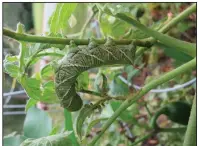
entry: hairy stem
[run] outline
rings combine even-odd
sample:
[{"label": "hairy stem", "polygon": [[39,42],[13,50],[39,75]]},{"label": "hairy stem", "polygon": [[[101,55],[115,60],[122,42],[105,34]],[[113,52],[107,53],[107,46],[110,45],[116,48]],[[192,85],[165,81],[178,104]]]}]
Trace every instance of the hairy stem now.
[{"label": "hairy stem", "polygon": [[188,124],[187,129],[185,136],[185,137],[184,141],[183,146],[196,146],[196,137],[197,139],[196,130],[196,123],[197,125],[196,118],[196,97],[194,97],[193,105],[192,108]]},{"label": "hairy stem", "polygon": [[95,137],[94,138],[88,146],[93,146],[99,139],[103,134],[116,119],[118,116],[130,106],[138,100],[152,89],[157,87],[157,86],[162,84],[185,72],[186,72],[196,67],[196,58],[194,58],[194,59],[175,69],[174,70],[163,75],[157,79],[153,80],[142,88],[140,91],[133,96],[125,100],[122,104],[115,112],[110,119],[106,122],[102,128],[101,132]]}]

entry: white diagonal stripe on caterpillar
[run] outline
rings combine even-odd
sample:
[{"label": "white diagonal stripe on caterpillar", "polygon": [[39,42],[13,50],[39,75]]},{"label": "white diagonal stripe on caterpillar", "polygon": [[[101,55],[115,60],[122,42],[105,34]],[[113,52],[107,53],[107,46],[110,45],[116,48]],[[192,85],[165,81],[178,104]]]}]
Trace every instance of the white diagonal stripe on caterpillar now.
[{"label": "white diagonal stripe on caterpillar", "polygon": [[55,86],[58,87],[70,79],[74,77],[76,77],[76,75],[74,75],[70,77],[65,79],[66,80],[61,81],[60,83]]},{"label": "white diagonal stripe on caterpillar", "polygon": [[114,55],[112,52],[107,49],[105,49],[102,47],[99,48],[107,52],[112,55],[113,58],[117,60],[119,59],[115,56]]},{"label": "white diagonal stripe on caterpillar", "polygon": [[76,64],[71,64],[67,63],[69,64],[64,64],[64,67],[76,67],[89,68],[91,66],[87,66]]},{"label": "white diagonal stripe on caterpillar", "polygon": [[133,65],[133,62],[125,52],[123,52],[120,48],[119,51],[123,54],[124,54],[125,57],[129,60],[130,60],[130,61]]},{"label": "white diagonal stripe on caterpillar", "polygon": [[94,58],[102,62],[104,62],[104,60],[102,60],[96,56],[91,54],[87,54],[83,52],[80,52],[80,53]]}]

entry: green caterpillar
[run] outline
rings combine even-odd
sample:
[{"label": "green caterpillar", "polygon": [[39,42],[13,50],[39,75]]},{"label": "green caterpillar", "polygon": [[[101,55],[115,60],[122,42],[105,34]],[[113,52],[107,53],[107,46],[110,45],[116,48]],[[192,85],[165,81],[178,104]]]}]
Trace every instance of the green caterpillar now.
[{"label": "green caterpillar", "polygon": [[91,68],[99,67],[105,65],[126,64],[133,64],[133,60],[134,62],[136,48],[134,44],[132,43],[128,45],[115,45],[112,39],[108,38],[105,44],[102,45],[98,45],[94,40],[91,40],[87,47],[84,47],[80,48],[76,46],[75,45],[75,49],[73,49],[56,64],[55,71],[55,88],[57,95],[59,98],[62,106],[70,111],[75,111],[79,110],[82,106],[82,101],[80,97],[76,91],[75,85],[77,77],[84,71],[85,71]]}]

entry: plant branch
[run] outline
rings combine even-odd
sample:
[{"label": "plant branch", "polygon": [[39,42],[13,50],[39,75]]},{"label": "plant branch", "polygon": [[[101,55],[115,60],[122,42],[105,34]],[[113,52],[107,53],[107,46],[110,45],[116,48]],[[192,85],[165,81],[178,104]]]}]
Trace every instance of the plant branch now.
[{"label": "plant branch", "polygon": [[125,100],[121,105],[115,112],[110,119],[106,122],[102,128],[101,132],[95,137],[94,138],[88,146],[93,146],[99,139],[103,134],[116,119],[118,116],[130,106],[138,100],[152,89],[157,87],[157,86],[162,84],[185,72],[186,72],[194,68],[196,68],[196,58],[194,58],[194,59],[175,69],[174,70],[163,75],[157,79],[153,80],[142,88],[142,89],[133,96]]},{"label": "plant branch", "polygon": [[185,137],[184,141],[183,146],[196,146],[196,137],[197,139],[196,130],[196,123],[197,125],[196,118],[196,97],[194,97],[193,105],[192,108],[188,124],[187,129],[185,136]]},{"label": "plant branch", "polygon": [[[193,44],[188,42],[182,41],[173,37],[166,35],[163,34],[159,32],[153,30],[149,28],[148,28],[134,19],[122,13],[117,13],[116,15],[112,15],[132,25],[136,27],[142,31],[146,34],[149,35],[157,40],[158,40],[162,43],[165,44],[170,47],[173,47],[180,50],[189,55],[195,57],[196,55],[196,44]],[[109,13],[108,11],[107,13]]]},{"label": "plant branch", "polygon": [[152,136],[153,136],[154,132],[153,130],[152,132],[151,132],[145,136],[134,142],[131,146],[135,146],[139,143],[144,141]]},{"label": "plant branch", "polygon": [[[78,39],[64,38],[50,37],[40,36],[25,34],[17,33],[14,31],[4,28],[3,29],[3,35],[9,37],[18,41],[30,42],[39,43],[56,44],[62,44],[69,45],[71,40],[73,40],[76,45],[88,45],[89,43],[89,39]],[[138,46],[149,47],[151,46],[150,39],[143,39],[137,40],[135,39],[131,40],[124,39],[120,40],[114,40],[117,45],[125,45],[129,44],[133,41]],[[99,44],[104,44],[106,41],[106,39],[95,39],[95,41]]]},{"label": "plant branch", "polygon": [[[196,11],[196,4],[194,4],[192,5],[172,19],[162,27],[159,31],[159,32],[164,33],[166,33],[174,26],[185,19],[186,18],[191,14]],[[137,50],[136,55],[137,56],[141,55],[146,49],[147,48],[141,48]],[[155,43],[153,42],[156,42],[156,39],[152,38],[151,41],[151,42]]]}]

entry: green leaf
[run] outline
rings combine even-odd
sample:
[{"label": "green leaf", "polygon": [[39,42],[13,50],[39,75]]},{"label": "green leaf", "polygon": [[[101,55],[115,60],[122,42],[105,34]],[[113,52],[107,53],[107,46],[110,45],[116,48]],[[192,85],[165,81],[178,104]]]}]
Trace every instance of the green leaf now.
[{"label": "green leaf", "polygon": [[[119,116],[122,120],[127,121],[128,121],[132,118],[130,112],[128,110],[124,110],[126,111],[119,115],[121,116]],[[122,102],[116,101],[111,101],[111,103],[110,103],[113,110],[115,113],[116,109],[118,109],[120,107],[121,103]]]},{"label": "green leaf", "polygon": [[53,135],[58,134],[59,128],[61,126],[57,125],[54,127],[53,128],[50,133],[49,135]]},{"label": "green leaf", "polygon": [[[65,123],[65,130],[68,131],[75,131],[73,129],[73,125],[71,112],[67,111],[69,110],[64,109]],[[68,137],[73,141],[71,142],[75,143],[76,146],[78,146],[79,145],[74,133],[75,132],[71,133]]]},{"label": "green leaf", "polygon": [[51,77],[54,73],[53,69],[51,65],[51,63],[49,63],[43,67],[40,72],[42,78],[46,78]]},{"label": "green leaf", "polygon": [[70,139],[68,137],[71,133],[72,132],[67,132],[69,131],[55,135],[53,135],[49,136],[36,139],[30,138],[25,140],[20,146],[74,146],[74,145]]},{"label": "green leaf", "polygon": [[77,89],[87,89],[89,84],[89,75],[88,71],[86,71],[82,73],[78,76],[77,81]]},{"label": "green leaf", "polygon": [[50,19],[50,32],[54,33],[58,33],[58,32],[60,33],[68,27],[68,21],[71,15],[74,11],[76,9],[77,3],[58,3],[55,11],[52,15]]},{"label": "green leaf", "polygon": [[11,136],[3,138],[3,146],[18,146],[27,138],[21,135],[16,135],[18,136]]},{"label": "green leaf", "polygon": [[126,23],[124,23],[118,19],[117,19],[114,17],[104,14],[102,14],[102,15],[99,22],[100,22],[100,26],[104,35],[107,36],[109,35],[114,37],[117,38],[118,38],[126,33],[126,32],[131,26]]},{"label": "green leaf", "polygon": [[112,81],[109,86],[110,88],[109,92],[108,93],[111,97],[124,96],[128,95],[129,93],[129,89],[128,85],[122,82],[118,77],[119,74],[118,74],[116,75],[115,75],[113,80]]},{"label": "green leaf", "polygon": [[4,68],[6,73],[7,73],[12,77],[17,78],[19,74],[19,67],[16,65],[12,63],[8,62],[4,62]]},{"label": "green leaf", "polygon": [[35,105],[37,105],[35,104],[39,101],[32,99],[34,98],[32,98],[28,99],[28,100],[25,107],[25,111],[27,112],[29,108],[33,107]]},{"label": "green leaf", "polygon": [[50,133],[52,129],[52,120],[46,112],[35,107],[31,107],[27,112],[27,113],[24,124],[24,136],[28,137],[29,138],[39,138],[44,136],[48,136]]},{"label": "green leaf", "polygon": [[165,54],[170,57],[182,63],[188,62],[189,61],[193,59],[194,58],[189,55],[185,54],[185,53],[175,49],[173,47],[169,47],[165,45],[161,44],[158,44],[159,47],[163,49]]},{"label": "green leaf", "polygon": [[42,95],[40,99],[42,102],[49,103],[54,103],[59,102],[58,98],[55,91],[54,81],[49,81],[43,85],[43,91]]},{"label": "green leaf", "polygon": [[76,123],[76,130],[77,134],[81,141],[83,134],[83,123],[84,123],[86,118],[91,116],[91,114],[95,112],[93,111],[98,108],[101,108],[101,106],[96,103],[97,104],[92,105],[94,104],[85,104],[81,110],[80,111],[77,118]]},{"label": "green leaf", "polygon": [[4,61],[3,60],[4,65],[3,63],[5,71],[5,72],[9,74],[11,77],[17,78],[19,74],[19,68],[17,64],[18,64],[18,60],[19,61],[17,56],[14,56],[6,55]]},{"label": "green leaf", "polygon": [[[135,117],[136,114],[138,114],[138,106],[137,104],[133,104],[131,107],[126,110],[124,111],[126,112],[122,112],[119,117],[123,120],[127,122],[129,122],[129,121],[133,123],[133,124],[137,124],[138,122]],[[120,107],[121,103],[120,101],[111,101],[110,103],[112,108],[114,112]]]},{"label": "green leaf", "polygon": [[[127,74],[127,80],[130,82],[132,78],[140,72],[140,70],[136,69],[131,65],[129,65],[125,67],[125,71]],[[145,65],[143,64],[143,65],[139,67],[141,68]]]},{"label": "green leaf", "polygon": [[35,100],[40,100],[41,96],[40,81],[40,80],[35,79],[37,78],[28,78],[25,76],[24,76],[21,81],[21,83],[26,92],[29,97],[34,99]]}]

